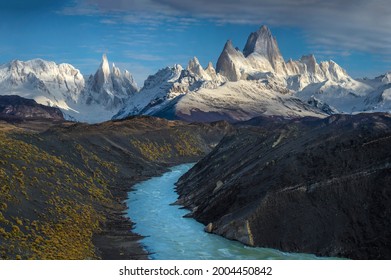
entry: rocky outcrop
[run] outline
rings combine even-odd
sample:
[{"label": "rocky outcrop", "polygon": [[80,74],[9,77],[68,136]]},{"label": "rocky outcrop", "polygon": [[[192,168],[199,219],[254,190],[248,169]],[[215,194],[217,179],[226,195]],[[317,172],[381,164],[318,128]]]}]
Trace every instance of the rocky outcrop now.
[{"label": "rocky outcrop", "polygon": [[104,54],[100,65],[94,76],[90,76],[86,90],[84,92],[84,97],[86,104],[99,104],[108,109],[118,108],[122,107],[131,96],[139,90],[131,74],[127,71],[121,73],[120,69],[113,64],[111,69],[106,55]]},{"label": "rocky outcrop", "polygon": [[54,120],[63,121],[64,119],[62,112],[57,108],[50,107],[38,104],[38,103],[31,99],[27,99],[14,95],[9,96],[0,96],[0,119],[7,120],[15,120],[38,119],[47,119]]},{"label": "rocky outcrop", "polygon": [[237,81],[241,79],[242,75],[239,65],[245,63],[245,58],[239,50],[235,49],[233,45],[231,40],[228,40],[225,45],[223,50],[217,61],[216,71],[220,74],[224,76],[230,81]]},{"label": "rocky outcrop", "polygon": [[253,59],[256,60],[256,56],[265,57],[269,62],[273,70],[277,73],[286,73],[286,67],[282,56],[279,49],[276,39],[272,35],[271,31],[267,26],[263,25],[258,31],[251,33],[244,48],[243,53],[246,58],[249,59],[255,56]]},{"label": "rocky outcrop", "polygon": [[306,118],[295,120],[261,117],[248,122],[234,133],[225,137],[215,149],[179,180],[177,190],[180,195],[178,202],[192,211],[192,216],[207,226],[208,231],[242,242],[249,245],[276,248],[284,251],[312,253],[323,256],[334,256],[358,259],[391,259],[391,222],[388,218],[391,213],[391,154],[388,148],[391,144],[391,115],[378,113],[379,114],[335,115],[322,120],[314,118]]}]

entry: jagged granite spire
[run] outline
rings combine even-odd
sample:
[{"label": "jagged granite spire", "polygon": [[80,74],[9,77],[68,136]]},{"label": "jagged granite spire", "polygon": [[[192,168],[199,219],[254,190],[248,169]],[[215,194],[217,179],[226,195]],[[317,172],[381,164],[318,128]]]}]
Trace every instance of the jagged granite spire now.
[{"label": "jagged granite spire", "polygon": [[200,63],[197,57],[192,57],[194,58],[190,60],[187,67],[187,70],[197,75],[198,76],[203,77],[205,76],[205,72]]},{"label": "jagged granite spire", "polygon": [[263,25],[258,31],[251,33],[244,48],[243,53],[246,58],[252,54],[257,54],[262,56],[266,58],[270,63],[273,68],[276,72],[285,72],[285,67],[284,60],[279,49],[276,39],[273,36],[270,30],[267,26]]},{"label": "jagged granite spire", "polygon": [[94,91],[99,92],[102,87],[109,82],[111,72],[106,54],[103,54],[101,63],[99,67],[94,76],[94,82],[92,88]]},{"label": "jagged granite spire", "polygon": [[89,88],[85,93],[86,104],[99,104],[103,106],[107,109],[117,108],[117,107],[122,105],[132,94],[138,91],[138,88],[129,72],[122,73],[118,67],[117,68],[113,62],[111,70],[106,54],[103,54],[101,63],[95,74],[88,80]]},{"label": "jagged granite spire", "polygon": [[216,66],[216,72],[224,76],[229,80],[232,81],[236,81],[240,80],[241,76],[240,70],[236,67],[237,62],[239,61],[243,61],[244,57],[242,53],[236,49],[234,47],[231,40],[228,40],[225,45],[223,50],[219,57]]}]

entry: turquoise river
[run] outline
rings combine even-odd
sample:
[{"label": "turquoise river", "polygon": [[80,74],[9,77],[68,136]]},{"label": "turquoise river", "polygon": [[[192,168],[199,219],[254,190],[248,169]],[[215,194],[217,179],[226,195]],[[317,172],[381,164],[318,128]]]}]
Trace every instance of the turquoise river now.
[{"label": "turquoise river", "polygon": [[137,224],[133,231],[145,237],[141,242],[147,251],[151,253],[150,259],[168,260],[172,259],[181,260],[197,259],[201,260],[248,259],[254,260],[259,259],[318,259],[316,256],[308,254],[287,253],[272,249],[262,248],[252,248],[235,241],[228,240],[224,238],[204,231],[204,225],[193,219],[182,217],[190,211],[175,205],[169,205],[177,200],[178,196],[175,190],[175,184],[179,178],[191,168],[194,164],[185,164],[174,167],[168,172],[159,177],[152,178],[146,181],[136,184],[133,189],[129,194],[129,198],[127,202],[129,208],[128,215],[131,220]]}]

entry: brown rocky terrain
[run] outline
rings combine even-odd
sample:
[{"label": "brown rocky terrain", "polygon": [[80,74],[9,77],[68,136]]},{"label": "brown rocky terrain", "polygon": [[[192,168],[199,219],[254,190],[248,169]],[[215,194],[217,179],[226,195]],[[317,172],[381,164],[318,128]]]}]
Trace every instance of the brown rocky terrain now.
[{"label": "brown rocky terrain", "polygon": [[44,119],[2,122],[0,126],[0,180],[1,184],[0,201],[0,259],[143,259],[148,257],[137,241],[141,238],[130,231],[132,227],[131,222],[123,217],[123,213],[126,209],[124,202],[132,185],[141,180],[161,174],[171,166],[186,162],[194,162],[207,154],[220,140],[229,129],[229,125],[225,123],[201,124],[192,124],[149,117],[137,117],[124,120],[92,125]]},{"label": "brown rocky terrain", "polygon": [[27,99],[14,95],[0,95],[0,119],[6,120],[21,121],[28,119],[48,119],[60,121],[64,121],[63,115],[60,109],[46,106],[39,104],[35,101],[31,99]]}]

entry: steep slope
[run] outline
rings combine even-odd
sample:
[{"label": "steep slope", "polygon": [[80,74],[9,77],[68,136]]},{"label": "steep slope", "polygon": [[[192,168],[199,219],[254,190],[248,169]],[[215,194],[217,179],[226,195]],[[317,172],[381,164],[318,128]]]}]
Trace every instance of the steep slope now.
[{"label": "steep slope", "polygon": [[303,103],[300,99],[290,96],[284,88],[279,88],[274,85],[257,81],[239,81],[237,82],[228,82],[217,88],[202,88],[194,92],[190,92],[180,97],[172,106],[168,106],[162,110],[155,113],[155,116],[165,117],[174,116],[182,120],[207,122],[209,121],[226,120],[230,122],[244,121],[260,115],[269,116],[282,116],[288,118],[293,118],[303,116],[308,116],[323,117],[327,114],[311,105]]},{"label": "steep slope", "polygon": [[179,65],[175,65],[172,67],[167,67],[158,71],[155,75],[152,75],[147,78],[141,91],[133,96],[128,102],[114,117],[115,119],[124,118],[129,116],[142,114],[151,107],[158,106],[170,99],[174,99],[187,91],[188,84],[183,85],[177,82],[180,80],[183,68]]},{"label": "steep slope", "polygon": [[244,48],[243,53],[247,59],[256,61],[258,56],[266,58],[275,72],[280,73],[286,72],[284,60],[281,54],[276,40],[267,26],[262,26],[257,32],[251,33]]},{"label": "steep slope", "polygon": [[378,113],[377,114],[335,115],[322,120],[311,118],[288,120],[281,118],[260,118],[252,120],[232,134],[226,136],[214,150],[179,180],[177,190],[180,195],[178,202],[192,210],[192,216],[206,225],[206,230],[253,246],[270,247],[292,252],[306,252],[326,256],[339,256],[357,259],[389,259],[391,255],[391,224],[388,218],[391,212],[391,154],[388,147],[391,143],[391,115]]},{"label": "steep slope", "polygon": [[228,40],[217,62],[216,68],[217,72],[227,77],[229,81],[234,81],[252,79],[258,79],[264,73],[272,72],[281,75],[285,75],[287,72],[285,63],[278,47],[276,39],[272,35],[268,27],[262,26],[258,31],[251,33],[244,48],[243,53],[238,49],[233,46],[232,41]]},{"label": "steep slope", "polygon": [[[93,125],[65,122],[60,125],[53,125],[53,121],[41,122],[38,127],[36,120],[27,121],[29,129],[22,129],[26,123],[8,124],[0,121],[0,259],[146,259],[147,254],[138,243],[141,237],[131,233],[132,223],[122,216],[126,208],[124,201],[131,186],[137,182],[167,171],[167,167],[186,162],[193,162],[198,160],[212,149],[230,128],[227,123],[201,124],[188,124],[177,121],[170,121],[149,117],[136,117],[130,119]],[[38,131],[30,131],[33,126]]]},{"label": "steep slope", "polygon": [[137,92],[137,87],[128,71],[123,74],[113,65],[111,71],[108,65],[107,57],[104,55],[100,66],[95,75],[86,82],[81,72],[69,64],[58,64],[40,59],[36,59],[24,62],[16,60],[0,66],[0,95],[17,95],[26,98],[34,99],[37,103],[61,109],[66,118],[81,121],[98,122],[110,119],[112,115],[120,109],[133,93]]}]

